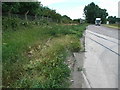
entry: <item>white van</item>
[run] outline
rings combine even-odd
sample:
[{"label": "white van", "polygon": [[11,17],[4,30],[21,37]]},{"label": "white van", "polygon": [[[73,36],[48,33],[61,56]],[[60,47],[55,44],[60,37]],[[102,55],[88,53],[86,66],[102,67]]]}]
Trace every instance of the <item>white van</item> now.
[{"label": "white van", "polygon": [[100,26],[101,24],[101,18],[96,18],[95,23],[96,27],[97,25]]}]

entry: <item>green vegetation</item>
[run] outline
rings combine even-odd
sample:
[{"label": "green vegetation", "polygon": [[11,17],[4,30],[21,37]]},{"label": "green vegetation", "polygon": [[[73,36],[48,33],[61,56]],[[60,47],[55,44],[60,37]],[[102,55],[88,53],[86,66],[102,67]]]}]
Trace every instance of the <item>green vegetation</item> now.
[{"label": "green vegetation", "polygon": [[[54,10],[51,9],[45,6],[44,6],[39,2],[2,2],[2,14],[9,17],[9,18],[14,17],[18,17],[22,19],[27,21],[28,20],[33,20],[31,21],[35,20],[40,22],[42,22],[40,21],[44,19],[48,21],[49,20],[50,22],[63,23],[69,23],[73,22],[72,19],[71,19],[67,16],[66,15],[62,16]],[[32,17],[29,17],[30,16]]]},{"label": "green vegetation", "polygon": [[66,58],[73,52],[79,52],[81,48],[81,45],[79,39],[82,35],[87,25],[88,24],[81,24],[80,26],[78,21],[74,21],[67,16],[66,15],[62,16],[54,10],[49,9],[48,7],[44,7],[40,2],[2,2],[2,15],[3,13],[2,22],[3,35],[2,40],[2,64],[3,68],[2,73],[3,71],[2,77],[3,75],[2,81],[3,85],[1,86],[4,88],[64,88],[69,86],[67,81],[68,81],[70,74],[70,70],[65,62],[66,62]]},{"label": "green vegetation", "polygon": [[[105,9],[101,9],[98,5],[95,5],[95,3],[93,2],[84,7],[84,14],[85,14],[85,18],[86,18],[86,20],[88,23],[94,24],[95,23],[95,20],[96,18],[101,18],[102,24],[106,24],[106,21],[109,21],[110,24],[116,24],[117,23],[118,24],[120,22],[120,18],[117,18],[116,16],[108,16],[107,10]],[[108,16],[108,17],[107,17]]]},{"label": "green vegetation", "polygon": [[67,57],[69,52],[78,52],[80,49],[80,43],[79,39],[82,35],[83,31],[84,31],[87,24],[76,25],[52,24],[46,25],[48,24],[37,25],[32,22],[24,23],[24,25],[19,22],[23,22],[24,21],[19,19],[13,18],[9,19],[4,17],[3,22],[3,40],[2,49],[3,69],[3,87],[8,87],[18,88],[16,87],[23,88],[57,88],[68,87],[67,82],[68,78],[70,74],[70,71],[68,67],[65,63],[66,57]]},{"label": "green vegetation", "polygon": [[[107,20],[110,22],[108,23],[115,25],[115,23],[119,23],[120,23],[120,18],[115,17],[117,16],[112,17],[114,16],[109,16]],[[117,25],[118,24],[116,24],[116,25]]]},{"label": "green vegetation", "polygon": [[102,23],[106,23],[106,18],[108,15],[107,10],[105,9],[101,9],[97,4],[96,6],[94,2],[93,2],[91,3],[86,6],[85,5],[84,12],[85,16],[88,23],[90,23],[94,24],[95,22],[96,17],[97,18],[101,18],[102,22]]},{"label": "green vegetation", "polygon": [[107,24],[109,25],[105,24],[103,25],[111,28],[120,29],[119,25],[117,24]]}]

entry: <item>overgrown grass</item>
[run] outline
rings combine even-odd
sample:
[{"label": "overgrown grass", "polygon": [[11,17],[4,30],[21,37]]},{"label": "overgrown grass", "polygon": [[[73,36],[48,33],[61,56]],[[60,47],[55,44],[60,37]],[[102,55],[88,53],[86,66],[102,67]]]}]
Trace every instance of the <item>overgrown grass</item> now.
[{"label": "overgrown grass", "polygon": [[116,29],[120,29],[120,26],[117,24],[108,24],[110,25],[104,24],[104,26],[105,26]]},{"label": "overgrown grass", "polygon": [[2,39],[3,39],[2,49],[3,53],[2,55],[3,63],[3,87],[10,87],[17,88],[15,87],[24,88],[60,88],[67,87],[67,82],[66,82],[70,74],[70,71],[67,65],[64,63],[68,54],[68,52],[78,52],[80,49],[80,43],[79,39],[82,35],[83,31],[84,31],[87,24],[79,25],[62,25],[55,24],[51,25],[46,25],[40,26],[36,25],[32,25],[29,27],[25,27],[17,28],[17,30],[12,30],[12,28],[7,30],[4,30]]}]

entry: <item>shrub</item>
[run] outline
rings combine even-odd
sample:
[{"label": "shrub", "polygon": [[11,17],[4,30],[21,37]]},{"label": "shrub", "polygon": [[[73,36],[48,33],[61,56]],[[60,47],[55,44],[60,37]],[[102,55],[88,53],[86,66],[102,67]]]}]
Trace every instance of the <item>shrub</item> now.
[{"label": "shrub", "polygon": [[2,25],[3,31],[7,30],[8,29],[17,30],[17,29],[19,25],[21,20],[18,18],[13,18],[3,17],[2,20]]}]

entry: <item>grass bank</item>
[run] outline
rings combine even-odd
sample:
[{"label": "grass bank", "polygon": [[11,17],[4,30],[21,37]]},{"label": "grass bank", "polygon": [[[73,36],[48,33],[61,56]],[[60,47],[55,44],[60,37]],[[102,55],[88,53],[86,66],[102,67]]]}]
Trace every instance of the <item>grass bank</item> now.
[{"label": "grass bank", "polygon": [[116,29],[120,29],[119,25],[117,24],[108,24],[110,25],[104,24],[104,26]]},{"label": "grass bank", "polygon": [[4,30],[2,40],[3,38],[2,48],[3,74],[3,87],[22,88],[64,88],[68,86],[66,81],[68,80],[70,73],[70,71],[67,64],[65,64],[66,57],[68,56],[68,52],[77,52],[81,49],[80,44],[79,38],[81,37],[84,30],[87,25],[88,24],[76,25],[64,25],[52,24],[50,25],[30,25],[29,27],[25,27],[17,28],[17,30],[13,30],[9,29],[8,30]]}]

